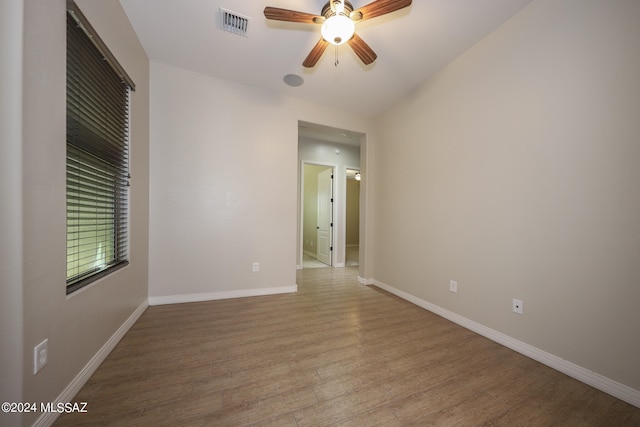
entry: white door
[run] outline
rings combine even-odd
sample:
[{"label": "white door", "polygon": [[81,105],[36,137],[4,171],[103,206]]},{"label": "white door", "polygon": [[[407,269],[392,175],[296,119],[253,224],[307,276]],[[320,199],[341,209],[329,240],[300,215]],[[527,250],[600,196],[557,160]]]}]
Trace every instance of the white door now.
[{"label": "white door", "polygon": [[332,187],[333,169],[328,169],[318,174],[318,190],[317,195],[318,207],[317,212],[318,216],[317,229],[317,260],[331,266],[332,236]]}]

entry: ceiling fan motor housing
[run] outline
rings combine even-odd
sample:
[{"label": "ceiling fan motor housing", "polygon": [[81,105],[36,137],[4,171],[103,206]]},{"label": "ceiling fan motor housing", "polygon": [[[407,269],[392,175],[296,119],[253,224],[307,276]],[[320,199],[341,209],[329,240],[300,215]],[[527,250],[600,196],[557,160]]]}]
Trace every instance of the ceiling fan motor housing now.
[{"label": "ceiling fan motor housing", "polygon": [[322,9],[322,15],[325,19],[321,32],[324,39],[330,43],[336,45],[340,45],[345,43],[352,38],[355,30],[354,22],[351,20],[350,15],[354,8],[349,1],[330,0]]},{"label": "ceiling fan motor housing", "polygon": [[[325,4],[322,9],[321,15],[325,17],[325,18],[329,18],[330,16],[334,15],[334,12],[332,8],[332,3],[336,0],[331,0]],[[351,3],[350,2],[345,0],[343,3],[344,3],[344,12],[345,16],[349,17],[351,13],[354,9]]]}]

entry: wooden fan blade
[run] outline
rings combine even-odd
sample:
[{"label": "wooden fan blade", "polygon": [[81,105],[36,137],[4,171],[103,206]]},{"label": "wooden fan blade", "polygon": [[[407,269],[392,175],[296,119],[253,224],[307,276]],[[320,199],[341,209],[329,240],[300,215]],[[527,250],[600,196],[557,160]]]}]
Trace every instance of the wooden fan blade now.
[{"label": "wooden fan blade", "polygon": [[351,19],[355,21],[361,21],[373,18],[396,11],[411,5],[412,0],[377,0],[362,7],[355,10],[351,13]]},{"label": "wooden fan blade", "polygon": [[330,44],[323,38],[321,38],[311,51],[303,62],[303,66],[307,68],[311,68],[315,66],[318,61],[328,46]]},{"label": "wooden fan blade", "polygon": [[271,7],[265,7],[264,14],[267,19],[274,20],[291,22],[304,23],[315,23],[320,24],[324,22],[325,18],[322,16],[302,12],[279,8]]},{"label": "wooden fan blade", "polygon": [[351,47],[359,58],[360,58],[365,65],[369,65],[375,61],[377,57],[376,53],[365,43],[363,39],[356,34],[354,34],[352,38],[347,42]]}]

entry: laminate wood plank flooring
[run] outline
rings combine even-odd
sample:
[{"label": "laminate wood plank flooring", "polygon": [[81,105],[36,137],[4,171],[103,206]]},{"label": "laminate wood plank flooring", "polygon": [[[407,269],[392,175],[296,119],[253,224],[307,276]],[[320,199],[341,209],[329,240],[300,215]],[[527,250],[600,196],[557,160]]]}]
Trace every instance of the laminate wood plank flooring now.
[{"label": "laminate wood plank flooring", "polygon": [[379,289],[358,284],[356,268],[323,268],[298,271],[299,293],[149,307],[73,400],[88,402],[88,413],[62,414],[54,426],[294,426],[540,426],[640,426],[640,410]]}]

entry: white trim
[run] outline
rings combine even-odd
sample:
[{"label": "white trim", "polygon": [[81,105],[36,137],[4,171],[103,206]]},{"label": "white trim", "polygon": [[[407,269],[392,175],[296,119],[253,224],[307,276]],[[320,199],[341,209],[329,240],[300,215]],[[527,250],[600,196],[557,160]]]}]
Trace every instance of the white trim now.
[{"label": "white trim", "polygon": [[[634,389],[576,364],[509,336],[469,319],[379,281],[374,279],[365,284],[372,284],[416,305],[481,335],[491,340],[552,368],[593,387],[639,408],[640,408],[640,391]],[[366,280],[359,277],[358,280],[362,283],[361,279]]]},{"label": "white trim", "polygon": [[345,263],[337,263],[333,266],[336,268],[343,268],[345,267]]},{"label": "white trim", "polygon": [[[74,398],[81,389],[128,331],[136,322],[144,312],[149,305],[146,299],[127,319],[90,360],[55,400],[55,403],[73,402]],[[50,427],[56,420],[60,414],[56,412],[48,412],[42,414],[33,425],[33,427]]]},{"label": "white trim", "polygon": [[[374,281],[373,279],[369,279],[359,276],[358,277],[358,281],[360,284],[367,285],[374,285]],[[382,287],[381,285],[380,287]]]},{"label": "white trim", "polygon": [[262,288],[241,290],[199,293],[162,296],[149,297],[149,306],[173,304],[209,301],[227,299],[269,295],[289,293],[297,293],[297,285],[292,286],[284,287]]}]

